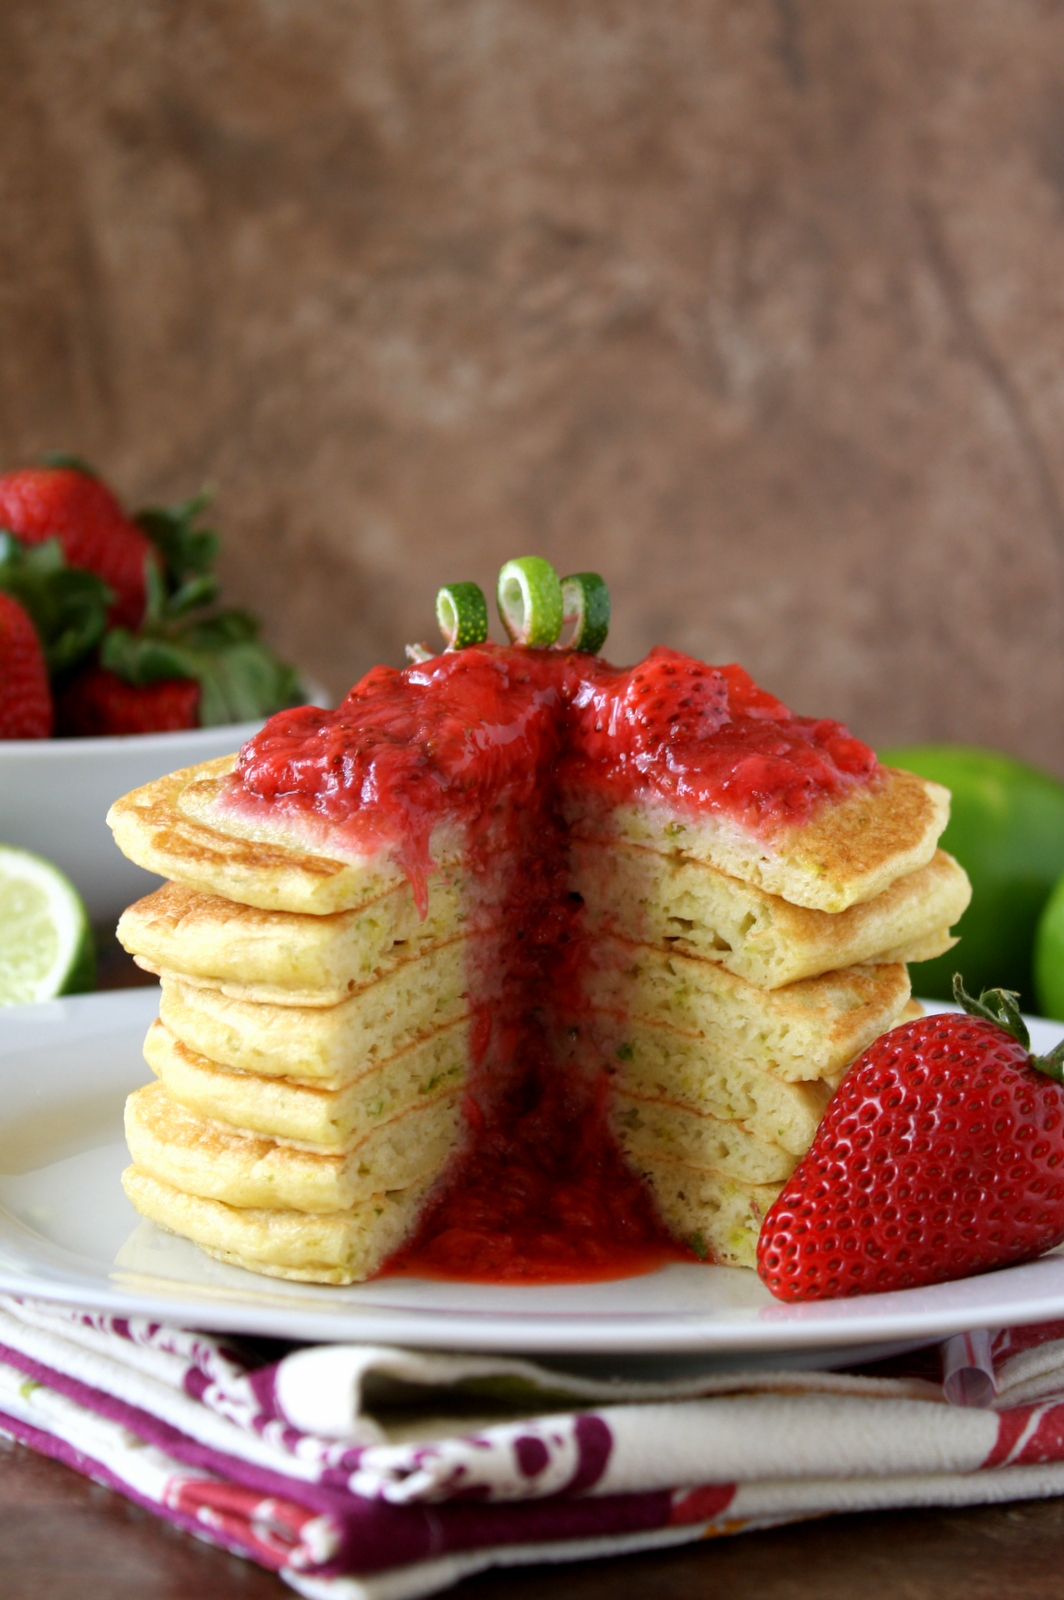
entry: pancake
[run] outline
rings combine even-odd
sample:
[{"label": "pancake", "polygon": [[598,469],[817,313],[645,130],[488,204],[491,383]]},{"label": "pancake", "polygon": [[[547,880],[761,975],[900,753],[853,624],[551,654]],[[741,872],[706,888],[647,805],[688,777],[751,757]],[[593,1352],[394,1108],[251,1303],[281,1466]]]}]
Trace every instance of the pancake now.
[{"label": "pancake", "polygon": [[728,876],[756,886],[795,905],[835,914],[876,897],[897,880],[930,862],[949,817],[949,791],[908,772],[884,767],[875,781],[816,807],[808,818],[763,835],[746,831],[731,819],[710,815],[690,818],[656,800],[610,806],[585,793],[565,798],[565,817],[572,833],[602,842],[633,844],[707,864]]},{"label": "pancake", "polygon": [[790,1082],[724,1050],[710,1062],[705,1041],[661,1025],[600,1016],[595,1018],[591,1030],[607,1064],[605,1070],[612,1086],[635,1097],[672,1103],[704,1116],[736,1122],[761,1139],[776,1143],[792,1154],[801,1155],[807,1149],[844,1069],[833,1075],[806,1082]]},{"label": "pancake", "polygon": [[658,1156],[648,1159],[643,1153],[625,1150],[625,1132],[620,1130],[620,1145],[633,1171],[641,1178],[651,1196],[656,1209],[672,1235],[683,1242],[697,1257],[724,1266],[755,1268],[757,1241],[762,1221],[782,1189],[782,1184],[749,1185],[717,1172],[704,1171]]},{"label": "pancake", "polygon": [[[608,806],[583,792],[567,794],[564,805],[567,824],[582,837],[644,846],[704,863],[799,906],[835,913],[873,897],[931,860],[949,815],[948,791],[912,773],[884,768],[875,783],[858,786],[841,798],[823,802],[802,825],[783,826],[764,836],[741,829],[733,819],[711,814],[694,818],[653,799],[639,805]],[[340,859],[341,831],[277,810],[245,815],[225,804],[225,782],[236,757],[223,757],[165,777],[128,794],[113,805],[107,817],[120,848],[132,861],[166,878],[255,907],[321,914],[357,908],[398,885],[404,877],[394,850]],[[458,829],[442,825],[433,832],[429,854],[441,866],[462,856],[462,841]]]},{"label": "pancake", "polygon": [[132,861],[163,877],[255,907],[321,914],[362,907],[405,882],[400,864],[386,853],[344,861],[314,847],[319,843],[305,824],[286,826],[280,814],[252,828],[231,814],[217,814],[216,805],[236,759],[234,754],[183,769],[133,791],[114,803],[107,818],[119,847]]},{"label": "pancake", "polygon": [[167,1230],[191,1240],[216,1259],[263,1275],[306,1282],[345,1285],[371,1278],[410,1235],[432,1190],[431,1180],[400,1190],[384,1192],[340,1212],[317,1214],[259,1208],[235,1208],[223,1202],[186,1193],[131,1166],[122,1175],[123,1189],[138,1212]]},{"label": "pancake", "polygon": [[688,857],[632,846],[595,843],[577,839],[571,847],[571,886],[583,896],[589,930],[612,932],[646,944],[665,945],[681,953],[712,961],[761,988],[773,989],[818,974],[871,961],[916,961],[943,953],[955,943],[948,931],[967,908],[972,893],[965,873],[947,853],[938,849],[929,863],[899,878],[877,896],[837,914],[796,906],[749,883],[740,882]]},{"label": "pancake", "polygon": [[629,1162],[635,1165],[664,1158],[701,1171],[715,1173],[751,1186],[786,1182],[800,1157],[779,1145],[756,1136],[737,1123],[696,1112],[663,1099],[646,1099],[615,1090],[611,1095],[609,1118],[612,1132]]},{"label": "pancake", "polygon": [[451,1095],[463,1085],[469,1054],[469,1024],[464,1021],[453,1024],[370,1069],[362,1078],[341,1089],[331,1090],[282,1078],[266,1078],[221,1068],[176,1040],[160,1021],[152,1024],[145,1043],[145,1058],[174,1100],[196,1114],[237,1130],[258,1133],[324,1154],[343,1154],[355,1149],[369,1133],[416,1106]]},{"label": "pancake", "polygon": [[118,939],[142,966],[157,973],[169,971],[214,983],[232,996],[300,1006],[333,1005],[395,968],[467,933],[473,925],[464,876],[454,872],[434,876],[424,919],[420,915],[409,883],[404,881],[349,911],[320,916],[264,910],[170,882],[128,908],[118,923]]},{"label": "pancake", "polygon": [[597,942],[582,981],[586,1001],[593,1013],[606,1012],[628,1020],[658,1022],[703,1040],[705,1069],[710,1070],[720,1058],[734,1058],[793,1082],[839,1073],[850,1060],[897,1021],[911,993],[908,972],[902,964],[850,968],[803,980],[778,990],[762,991],[707,961],[606,938]]},{"label": "pancake", "polygon": [[323,1213],[342,1212],[389,1189],[402,1189],[438,1175],[458,1148],[465,1127],[455,1093],[412,1108],[367,1134],[360,1143],[343,1155],[312,1154],[257,1136],[239,1133],[191,1113],[172,1099],[158,1082],[135,1091],[126,1102],[125,1131],[130,1154],[139,1171],[186,1193],[223,1201],[232,1206]]},{"label": "pancake", "polygon": [[249,1073],[316,1081],[326,1088],[338,1088],[364,1075],[372,1065],[396,1055],[439,1029],[470,1015],[467,972],[467,941],[456,940],[389,971],[350,998],[332,1007],[303,1007],[262,1003],[230,998],[226,990],[190,982],[176,975],[163,972],[159,1017],[174,1036],[215,1063]]}]

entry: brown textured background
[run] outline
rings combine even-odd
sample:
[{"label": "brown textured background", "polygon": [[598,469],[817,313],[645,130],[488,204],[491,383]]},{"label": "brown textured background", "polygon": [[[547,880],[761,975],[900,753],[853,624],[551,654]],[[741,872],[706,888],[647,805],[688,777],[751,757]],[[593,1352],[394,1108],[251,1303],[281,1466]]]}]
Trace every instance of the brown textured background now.
[{"label": "brown textured background", "polygon": [[657,640],[745,665],[802,711],[841,715],[873,742],[945,736],[994,743],[1064,772],[1064,7],[1052,0],[367,0],[5,1],[0,14],[0,458],[9,466],[50,445],[85,453],[135,502],[217,485],[228,596],[263,610],[275,642],[339,692],[375,658],[399,661],[404,640],[430,636],[437,583],[474,576],[487,588],[507,555],[543,552],[564,571],[597,566],[614,591],[613,655],[628,660]]}]

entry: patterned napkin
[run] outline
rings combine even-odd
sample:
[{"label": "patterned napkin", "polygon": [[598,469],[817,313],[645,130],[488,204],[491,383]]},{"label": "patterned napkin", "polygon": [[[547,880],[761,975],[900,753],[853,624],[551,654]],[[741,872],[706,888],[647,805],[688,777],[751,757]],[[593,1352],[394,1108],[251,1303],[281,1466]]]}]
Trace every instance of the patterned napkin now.
[{"label": "patterned napkin", "polygon": [[945,1387],[936,1351],[866,1372],[759,1371],[645,1382],[592,1378],[521,1360],[345,1345],[284,1348],[0,1296],[0,1431],[85,1473],[185,1530],[269,1567],[310,1600],[405,1600],[441,1590],[472,1572],[495,1565],[588,1558],[659,1547],[836,1512],[918,1505],[964,1505],[1064,1494],[1064,1323],[951,1340],[945,1352]]}]

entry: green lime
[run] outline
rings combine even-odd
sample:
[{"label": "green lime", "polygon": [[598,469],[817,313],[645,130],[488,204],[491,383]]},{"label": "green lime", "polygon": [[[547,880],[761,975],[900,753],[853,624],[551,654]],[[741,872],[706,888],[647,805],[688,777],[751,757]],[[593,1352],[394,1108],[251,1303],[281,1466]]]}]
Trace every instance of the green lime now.
[{"label": "green lime", "polygon": [[995,986],[1019,991],[1024,1009],[1031,1010],[1036,1004],[1032,966],[1035,931],[1042,908],[1064,867],[1064,785],[1048,774],[992,750],[944,744],[898,748],[879,753],[884,764],[908,769],[944,785],[952,793],[951,820],[940,842],[966,869],[973,886],[973,901],[956,928],[961,943],[945,955],[913,967],[913,991],[928,998],[952,999],[952,973],[960,971],[969,992]]},{"label": "green lime", "polygon": [[88,991],[95,986],[95,958],[91,932],[84,905],[68,879],[50,863],[30,852],[0,845],[0,1006],[41,1001],[60,995]]},{"label": "green lime", "polygon": [[1058,881],[1043,909],[1036,931],[1034,954],[1034,984],[1039,1012],[1048,1017],[1064,1021],[1064,875]]}]

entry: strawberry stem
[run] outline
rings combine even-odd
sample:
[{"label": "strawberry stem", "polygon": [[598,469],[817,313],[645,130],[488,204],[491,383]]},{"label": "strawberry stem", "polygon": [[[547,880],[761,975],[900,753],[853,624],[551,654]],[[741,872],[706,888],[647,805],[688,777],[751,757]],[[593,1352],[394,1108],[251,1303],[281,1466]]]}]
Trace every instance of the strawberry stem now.
[{"label": "strawberry stem", "polygon": [[1019,996],[1017,992],[996,988],[981,991],[977,1000],[964,990],[962,976],[956,972],[953,977],[953,998],[968,1014],[994,1023],[1003,1028],[1022,1044],[1026,1049],[1030,1049],[1030,1037],[1019,1008]]}]

